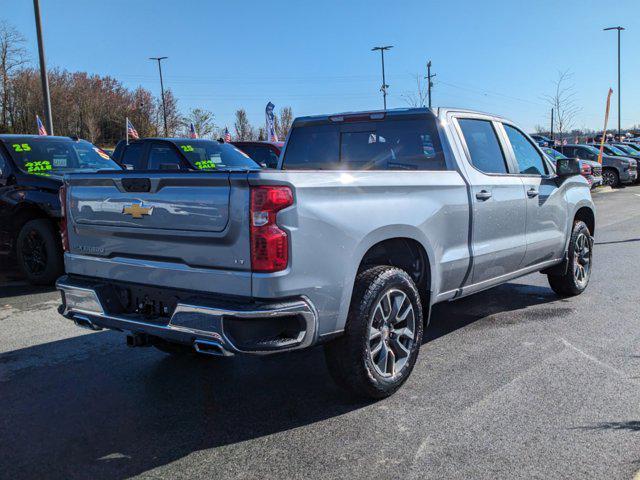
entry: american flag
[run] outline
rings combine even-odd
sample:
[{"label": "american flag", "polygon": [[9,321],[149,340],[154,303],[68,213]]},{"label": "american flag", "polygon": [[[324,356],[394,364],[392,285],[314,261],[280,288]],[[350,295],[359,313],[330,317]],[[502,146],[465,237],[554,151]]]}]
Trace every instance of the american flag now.
[{"label": "american flag", "polygon": [[132,124],[128,118],[126,120],[126,125],[127,131],[129,138],[135,139],[139,139],[139,135],[137,131]]},{"label": "american flag", "polygon": [[227,127],[225,127],[224,140],[226,142],[231,142],[231,136]]},{"label": "american flag", "polygon": [[36,117],[36,118],[38,130],[38,135],[45,136],[49,135],[48,134],[41,120],[37,114]]},{"label": "american flag", "polygon": [[190,123],[189,138],[196,139],[198,138],[198,135],[196,131],[193,123]]}]

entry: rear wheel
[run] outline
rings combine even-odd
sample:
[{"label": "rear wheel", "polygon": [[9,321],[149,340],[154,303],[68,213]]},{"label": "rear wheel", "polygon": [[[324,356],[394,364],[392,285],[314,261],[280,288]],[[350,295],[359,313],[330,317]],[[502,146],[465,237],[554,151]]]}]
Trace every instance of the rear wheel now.
[{"label": "rear wheel", "polygon": [[618,187],[620,182],[618,173],[615,169],[605,168],[602,173],[603,181],[603,185],[612,187],[613,188]]},{"label": "rear wheel", "polygon": [[415,364],[422,339],[423,327],[423,315],[419,292],[410,276],[405,271],[389,266],[377,266],[360,273],[356,279],[352,301],[344,335],[325,346],[325,355],[330,373],[338,385],[360,396],[376,399],[388,397],[396,391],[408,378]]},{"label": "rear wheel", "polygon": [[586,288],[589,282],[592,266],[593,244],[590,232],[586,224],[581,221],[576,221],[574,224],[568,251],[568,265],[566,273],[562,275],[548,275],[548,280],[551,287],[558,295],[565,296],[574,296],[583,292]]},{"label": "rear wheel", "polygon": [[50,220],[46,219],[36,219],[28,222],[23,226],[18,235],[16,245],[18,263],[24,275],[31,284],[44,285],[52,284],[64,271],[61,242],[59,233]]}]

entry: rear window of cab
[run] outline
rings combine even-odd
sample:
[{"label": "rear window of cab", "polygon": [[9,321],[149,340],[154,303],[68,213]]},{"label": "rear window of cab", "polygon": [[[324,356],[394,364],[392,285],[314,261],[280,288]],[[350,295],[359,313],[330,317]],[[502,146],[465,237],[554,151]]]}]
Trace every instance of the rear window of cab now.
[{"label": "rear window of cab", "polygon": [[447,168],[434,119],[396,118],[391,117],[380,121],[367,121],[320,124],[294,127],[290,135],[283,161],[283,169],[299,170],[446,170]]}]

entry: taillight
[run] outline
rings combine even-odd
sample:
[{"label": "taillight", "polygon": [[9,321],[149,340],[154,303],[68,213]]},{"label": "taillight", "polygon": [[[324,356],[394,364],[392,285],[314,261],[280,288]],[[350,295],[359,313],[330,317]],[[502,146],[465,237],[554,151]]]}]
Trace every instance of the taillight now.
[{"label": "taillight", "polygon": [[256,272],[274,272],[284,270],[288,263],[288,237],[286,232],[279,228],[276,222],[277,212],[293,204],[293,195],[291,189],[285,186],[260,186],[251,188],[250,218],[251,222],[251,260],[252,270]]},{"label": "taillight", "polygon": [[61,218],[60,225],[61,239],[64,253],[70,251],[69,245],[68,232],[67,218],[68,220],[67,210],[67,206],[66,197],[67,189],[65,184],[59,189],[59,197],[61,209]]},{"label": "taillight", "polygon": [[592,169],[590,165],[586,164],[582,164],[581,169],[581,174],[585,176],[588,176],[592,174]]}]

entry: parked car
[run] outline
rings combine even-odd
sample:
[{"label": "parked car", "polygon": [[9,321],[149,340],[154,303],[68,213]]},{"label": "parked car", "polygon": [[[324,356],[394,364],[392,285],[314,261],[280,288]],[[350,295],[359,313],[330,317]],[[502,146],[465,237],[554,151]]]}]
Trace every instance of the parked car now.
[{"label": "parked car", "polygon": [[247,141],[236,141],[231,143],[250,156],[255,161],[261,165],[268,168],[277,168],[279,156],[285,142]]},{"label": "parked car", "polygon": [[120,166],[103,151],[86,141],[68,137],[22,135],[0,135],[0,254],[15,256],[19,266],[27,280],[34,284],[52,284],[63,272],[63,260],[59,225],[61,214],[58,192],[64,174],[72,172],[96,172],[102,170],[121,170]]},{"label": "parked car", "polygon": [[[631,162],[635,164],[637,170],[638,161],[638,157],[634,154],[630,154],[625,150],[618,147],[613,144],[615,143],[605,143],[603,146],[603,152],[609,155],[627,159]],[[600,144],[593,144],[594,148],[598,149],[600,148]],[[637,175],[635,182],[639,182],[638,181]]]},{"label": "parked car", "polygon": [[[602,166],[596,161],[577,159],[580,165],[581,174],[589,183],[592,189],[602,185],[603,180],[602,177]],[[560,159],[567,159],[568,157],[550,147],[541,147],[542,151],[554,162]]]},{"label": "parked car", "polygon": [[126,332],[129,346],[151,345],[173,354],[197,352],[226,357],[238,353],[261,354],[301,349],[323,342],[329,370],[339,384],[365,397],[382,398],[392,394],[404,383],[414,367],[432,304],[460,298],[536,271],[546,274],[552,289],[562,296],[581,294],[590,279],[595,215],[589,187],[576,160],[562,159],[553,165],[528,135],[506,119],[480,113],[441,108],[437,110],[408,109],[296,118],[281,158],[282,170],[224,171],[211,172],[165,171],[69,176],[63,189],[67,214],[66,275],[57,282],[62,294],[61,314],[90,329],[110,328]]},{"label": "parked car", "polygon": [[530,134],[530,137],[541,147],[547,147],[552,146],[554,142],[550,138],[543,135],[537,134]]},{"label": "parked car", "polygon": [[[630,184],[635,182],[638,176],[637,166],[637,162],[629,158],[612,155],[603,154],[602,159],[602,170],[603,184],[613,187],[617,187],[623,184]],[[592,145],[580,144],[572,144],[563,146],[557,146],[556,149],[568,157],[596,161],[598,160],[599,153],[599,149]]]},{"label": "parked car", "polygon": [[243,170],[260,169],[259,165],[246,154],[235,147],[218,141],[203,139],[173,138],[141,138],[143,139],[130,140],[128,144],[123,140],[117,144],[113,154],[113,158],[131,170],[205,170],[210,171],[236,169]]}]

